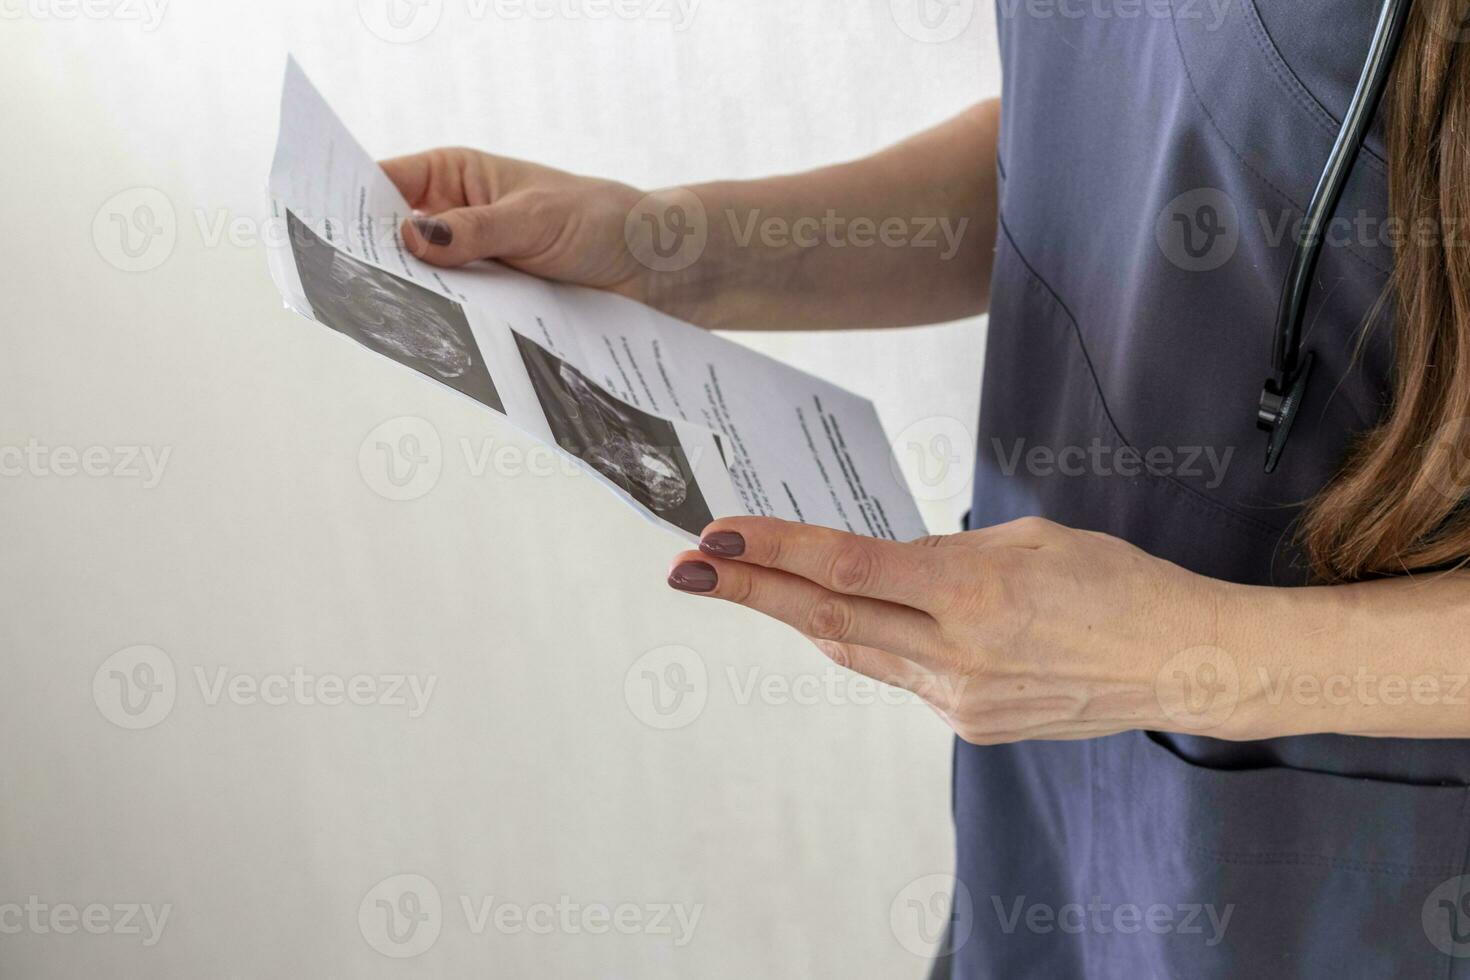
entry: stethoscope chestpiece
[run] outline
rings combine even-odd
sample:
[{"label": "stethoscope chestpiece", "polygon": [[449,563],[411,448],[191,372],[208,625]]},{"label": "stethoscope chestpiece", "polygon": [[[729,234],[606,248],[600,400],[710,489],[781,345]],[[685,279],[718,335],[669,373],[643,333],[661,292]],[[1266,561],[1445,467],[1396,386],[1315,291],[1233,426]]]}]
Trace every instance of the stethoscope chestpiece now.
[{"label": "stethoscope chestpiece", "polygon": [[1314,360],[1313,352],[1303,353],[1298,367],[1292,376],[1285,380],[1274,378],[1267,379],[1261,393],[1257,416],[1257,427],[1268,433],[1265,467],[1266,474],[1273,473],[1279,461],[1303,400]]}]

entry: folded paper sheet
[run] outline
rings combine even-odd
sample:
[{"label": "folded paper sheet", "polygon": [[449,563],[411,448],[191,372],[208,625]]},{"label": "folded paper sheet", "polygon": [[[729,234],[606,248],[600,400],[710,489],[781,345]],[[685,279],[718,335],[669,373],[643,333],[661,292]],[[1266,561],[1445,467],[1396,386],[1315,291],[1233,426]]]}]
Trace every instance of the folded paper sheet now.
[{"label": "folded paper sheet", "polygon": [[269,182],[273,216],[287,232],[271,240],[270,270],[289,307],[509,418],[516,426],[562,451],[651,520],[691,539],[716,515],[768,515],[903,541],[926,533],[870,401],[761,354],[617,295],[548,282],[487,261],[453,271],[430,266],[409,253],[398,229],[413,211],[292,60],[287,64],[278,142]]}]

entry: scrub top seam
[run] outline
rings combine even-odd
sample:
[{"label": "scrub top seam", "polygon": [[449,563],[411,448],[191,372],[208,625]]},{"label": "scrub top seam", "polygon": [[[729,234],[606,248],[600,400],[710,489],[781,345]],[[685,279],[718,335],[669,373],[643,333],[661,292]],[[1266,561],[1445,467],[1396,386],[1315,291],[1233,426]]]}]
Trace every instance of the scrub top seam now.
[{"label": "scrub top seam", "polygon": [[[1125,446],[1137,452],[1137,448],[1121,430],[1112,412],[1076,318],[1067,305],[1033,267],[1016,241],[1003,212],[998,215],[998,225],[1007,242],[1019,261],[1029,280],[1051,300],[1066,319],[1091,378],[1093,389],[1114,436]],[[1275,526],[1252,516],[1241,513],[1229,505],[1167,475],[1145,469],[1147,476],[1167,486],[1183,492],[1192,498],[1191,503],[1205,506],[1209,513],[1226,515],[1247,529],[1278,542],[1290,529]]]},{"label": "scrub top seam", "polygon": [[[1306,208],[1250,163],[1238,150],[1222,129],[1199,90],[1179,33],[1177,21],[1171,17],[1171,26],[1176,44],[1176,49],[1191,93],[1212,130],[1230,152],[1241,167],[1259,180],[1291,207],[1304,214]],[[1391,269],[1377,264],[1359,253],[1356,245],[1348,245],[1344,250],[1355,259],[1382,276],[1391,276]]]},{"label": "scrub top seam", "polygon": [[[1261,18],[1256,0],[1251,0],[1248,4],[1250,15],[1248,26],[1271,66],[1284,90],[1288,91],[1318,124],[1318,128],[1335,140],[1342,124],[1309,89],[1282,54]],[[1386,163],[1373,148],[1364,143],[1360,159],[1382,176],[1386,177]]]}]

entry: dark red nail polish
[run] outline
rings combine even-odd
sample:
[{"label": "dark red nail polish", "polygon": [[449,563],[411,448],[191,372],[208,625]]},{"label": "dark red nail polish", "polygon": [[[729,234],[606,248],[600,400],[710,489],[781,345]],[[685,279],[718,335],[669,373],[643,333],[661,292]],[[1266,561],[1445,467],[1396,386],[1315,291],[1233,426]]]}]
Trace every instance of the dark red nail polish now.
[{"label": "dark red nail polish", "polygon": [[705,536],[700,542],[699,546],[700,550],[718,557],[737,557],[743,554],[745,550],[745,542],[741,534],[731,531],[716,531]]},{"label": "dark red nail polish", "polygon": [[708,593],[714,589],[718,580],[717,573],[713,567],[703,562],[683,562],[676,566],[668,576],[668,584],[677,590],[694,593]]},{"label": "dark red nail polish", "polygon": [[443,246],[451,244],[453,237],[452,228],[445,222],[439,219],[426,217],[415,217],[411,219],[414,227],[422,237],[432,245]]}]

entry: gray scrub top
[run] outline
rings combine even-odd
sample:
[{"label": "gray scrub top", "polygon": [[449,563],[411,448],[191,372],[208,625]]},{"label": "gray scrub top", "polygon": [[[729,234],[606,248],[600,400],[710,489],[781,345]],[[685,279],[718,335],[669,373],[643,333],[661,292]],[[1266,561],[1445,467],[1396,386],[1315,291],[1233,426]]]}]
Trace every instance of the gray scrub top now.
[{"label": "gray scrub top", "polygon": [[[1004,79],[1000,151],[1000,211],[971,528],[1031,515],[1115,535],[1196,572],[1236,582],[1297,587],[1308,579],[1292,523],[1342,462],[1351,437],[1374,424],[1390,394],[1391,310],[1377,318],[1356,361],[1353,344],[1386,284],[1392,257],[1381,126],[1357,161],[1324,249],[1305,319],[1318,368],[1280,469],[1263,474],[1264,435],[1253,427],[1257,396],[1270,365],[1275,309],[1294,237],[1363,63],[1379,0],[998,0]],[[957,742],[953,769],[958,865],[949,967],[956,977],[1470,977],[1470,900],[1465,899],[1470,820],[1470,741],[1379,739],[1325,735],[1240,743],[1196,735],[1129,733],[1097,740],[983,747]],[[1028,463],[1016,448],[1050,450],[1053,465]]]}]

